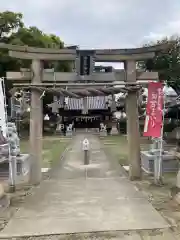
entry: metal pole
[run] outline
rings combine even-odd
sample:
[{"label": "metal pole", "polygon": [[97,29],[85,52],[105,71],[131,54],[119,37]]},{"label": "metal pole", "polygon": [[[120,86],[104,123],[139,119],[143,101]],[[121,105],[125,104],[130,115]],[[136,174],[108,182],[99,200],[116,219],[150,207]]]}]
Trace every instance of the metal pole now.
[{"label": "metal pole", "polygon": [[162,152],[161,147],[162,149],[161,144],[161,138],[157,138],[156,141],[155,157],[154,158],[154,183],[157,185],[162,184]]},{"label": "metal pole", "polygon": [[88,150],[84,150],[84,165],[89,165],[89,151]]},{"label": "metal pole", "polygon": [[163,136],[164,124],[165,102],[165,98],[163,94],[163,106],[162,123],[161,132],[161,136],[160,138],[156,138],[155,154],[154,163],[154,181],[156,185],[162,184],[162,164],[163,158],[162,160],[163,156]]},{"label": "metal pole", "polygon": [[154,182],[156,185],[159,184],[159,177],[158,179],[159,171],[159,166],[160,168],[159,161],[159,152],[158,154],[159,149],[158,138],[153,138],[152,142],[153,140],[152,154],[154,154]]},{"label": "metal pole", "polygon": [[159,143],[160,144],[159,148],[160,146],[159,151],[159,166],[158,177],[157,175],[159,182],[163,183],[162,182],[162,166],[163,150],[163,139],[164,123],[164,119],[165,113],[164,115],[165,111],[165,96],[163,93],[163,105],[162,120],[161,135]]},{"label": "metal pole", "polygon": [[11,192],[15,192],[16,188],[16,183],[17,169],[17,165],[16,156],[12,156],[10,153],[9,160],[9,166],[11,166],[11,173],[9,177],[9,183],[10,181],[9,190]]}]

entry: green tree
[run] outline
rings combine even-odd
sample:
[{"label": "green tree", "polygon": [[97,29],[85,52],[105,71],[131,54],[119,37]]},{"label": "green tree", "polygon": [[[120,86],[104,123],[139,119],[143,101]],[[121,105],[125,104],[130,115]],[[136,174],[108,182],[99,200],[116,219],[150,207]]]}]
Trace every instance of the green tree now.
[{"label": "green tree", "polygon": [[[6,11],[4,12],[0,12],[0,42],[9,43],[10,37],[13,33],[17,31],[24,26],[22,19],[22,14],[20,13],[15,13],[10,11]],[[17,61],[13,61],[8,55],[8,51],[4,49],[0,49],[0,77],[5,76],[5,73],[8,68],[9,70],[9,66],[11,66],[12,70],[17,67]]]},{"label": "green tree", "polygon": [[173,36],[169,38],[167,37],[161,40],[158,40],[154,42],[150,42],[144,46],[155,46],[161,44],[167,44],[167,46],[164,50],[160,52],[152,59],[145,62],[143,62],[139,63],[139,67],[146,70],[153,71],[157,71],[159,74],[159,79],[162,81],[166,81],[167,85],[173,88],[178,95],[180,95],[180,37],[178,36]]},{"label": "green tree", "polygon": [[[22,17],[23,17],[21,13],[15,13],[10,11],[6,11],[4,12],[0,12],[0,42],[9,43],[9,39],[12,34],[17,31],[24,26],[22,19]],[[0,77],[5,77],[6,75],[6,71],[11,70],[9,69],[13,70],[17,69],[19,67],[19,63],[18,61],[13,59],[8,56],[8,51],[5,49],[0,49]],[[11,82],[5,82],[6,91],[6,95],[8,98],[8,90],[13,87]]]},{"label": "green tree", "polygon": [[[26,28],[26,27],[19,28],[17,32],[14,33],[10,36],[9,41],[12,44],[21,45],[25,45],[33,47],[50,48],[55,48],[59,49],[64,48],[64,44],[59,37],[52,34],[47,35],[49,34],[44,33],[36,27],[33,26],[33,27]],[[45,66],[43,67],[48,68],[59,68],[57,69],[63,71],[67,71],[69,70],[69,66],[67,63],[55,62],[49,62],[45,61],[44,64]],[[22,60],[21,63],[21,67],[29,67],[30,62]]]},{"label": "green tree", "polygon": [[[44,33],[36,27],[32,27],[26,28],[27,27],[23,27],[18,29],[18,31],[14,33],[10,36],[9,41],[12,44],[21,45],[25,45],[33,47],[50,48],[56,48],[60,49],[64,47],[64,44],[59,37],[52,34],[47,35],[49,34]],[[56,62],[50,61],[51,62],[45,61],[44,62],[44,68],[53,68],[57,70],[58,71],[70,71],[70,67],[68,63],[62,62],[54,61]],[[20,64],[19,68],[22,67],[29,68],[31,63],[31,61],[25,60],[19,60],[19,64]],[[52,94],[46,94],[43,102],[44,106],[52,101]]]},{"label": "green tree", "polygon": [[12,44],[25,45],[34,47],[51,48],[62,48],[64,47],[64,43],[61,41],[59,37],[51,34],[49,35],[45,33],[44,33],[36,27],[34,26],[28,28],[24,27],[19,28],[17,32],[13,33],[10,37],[9,40]]},{"label": "green tree", "polygon": [[[42,31],[35,26],[27,28],[23,22],[23,15],[20,13],[16,13],[7,11],[0,13],[0,42],[8,43],[18,45],[25,45],[34,47],[49,48],[64,48],[64,44],[59,37],[53,34],[47,34]],[[22,67],[30,67],[30,61],[26,60],[13,59],[8,56],[8,51],[5,49],[0,49],[0,77],[6,77],[6,71],[18,71]],[[54,68],[59,71],[70,71],[70,65],[65,62],[50,62],[44,61],[44,68]],[[5,81],[6,93],[7,98],[9,91],[12,87],[12,81],[8,80],[9,81]],[[44,104],[48,103],[52,100],[52,96],[46,95],[44,99]]]},{"label": "green tree", "polygon": [[[6,43],[14,44],[19,45],[25,45],[34,47],[51,48],[64,48],[64,44],[59,37],[53,34],[47,34],[40,30],[34,26],[29,28],[25,27],[22,19],[23,15],[20,13],[16,13],[7,11],[0,13],[0,41]],[[5,78],[5,72],[11,70],[19,70],[20,67],[27,67],[30,63],[29,61],[13,59],[8,56],[8,52],[4,49],[0,49],[0,76]],[[45,62],[45,67],[53,67],[61,71],[70,71],[70,65],[64,62]]]},{"label": "green tree", "polygon": [[6,11],[4,12],[0,12],[0,40],[2,41],[6,41],[6,39],[8,39],[9,34],[10,34],[15,31],[16,31],[21,27],[23,27],[24,23],[23,25],[22,19],[23,15],[20,13],[15,13],[10,11]]}]

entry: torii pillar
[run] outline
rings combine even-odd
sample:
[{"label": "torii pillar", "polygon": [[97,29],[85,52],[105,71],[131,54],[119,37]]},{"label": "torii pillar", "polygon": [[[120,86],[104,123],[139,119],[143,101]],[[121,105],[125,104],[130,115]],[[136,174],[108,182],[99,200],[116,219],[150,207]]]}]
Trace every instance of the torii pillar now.
[{"label": "torii pillar", "polygon": [[33,88],[33,84],[39,85],[40,87],[43,86],[42,81],[43,75],[44,75],[43,71],[42,64],[44,60],[51,61],[76,61],[76,49],[55,49],[37,48],[25,46],[21,46],[8,44],[0,43],[0,48],[7,49],[9,50],[9,56],[13,58],[21,59],[25,59],[32,60],[32,69],[31,74],[26,72],[25,74],[19,73],[13,78],[17,79],[15,80],[20,79],[24,81],[28,80],[32,80],[30,84],[28,82],[24,83],[20,83],[22,87],[24,85],[31,88],[31,100],[30,123],[30,146],[31,152],[30,150],[31,155],[30,172],[30,183],[37,186],[41,181],[41,175],[42,153],[42,124],[43,120],[42,115],[42,104],[41,93],[37,89]]},{"label": "torii pillar", "polygon": [[[42,124],[43,120],[41,92],[34,89],[31,89],[31,101],[30,122],[30,152],[31,156],[30,171],[30,179],[29,177],[30,184],[34,185],[38,185],[41,181],[41,174],[42,154]],[[32,84],[37,84],[42,82],[42,65],[41,61],[37,59],[33,59],[32,62],[32,71],[33,73]]]},{"label": "torii pillar", "polygon": [[[133,92],[128,92],[128,95],[126,99],[126,103],[127,123],[127,128],[128,148],[128,156],[130,170],[129,168],[129,174],[130,180],[136,180],[141,178],[141,168],[140,147],[140,139],[139,126],[138,105],[138,98],[137,91],[131,91]],[[136,82],[136,61],[134,60],[129,60],[125,62],[126,77],[126,81],[129,82]]]}]

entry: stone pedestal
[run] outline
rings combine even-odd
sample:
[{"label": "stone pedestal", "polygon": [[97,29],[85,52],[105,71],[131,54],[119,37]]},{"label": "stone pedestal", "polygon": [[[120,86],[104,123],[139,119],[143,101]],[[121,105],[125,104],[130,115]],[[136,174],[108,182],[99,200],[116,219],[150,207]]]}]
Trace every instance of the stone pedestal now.
[{"label": "stone pedestal", "polygon": [[107,131],[106,130],[104,131],[100,131],[100,136],[104,136],[102,137],[107,136]]},{"label": "stone pedestal", "polygon": [[118,135],[119,134],[117,128],[113,126],[111,131],[111,135]]},{"label": "stone pedestal", "polygon": [[66,136],[72,136],[72,131],[67,131],[66,134]]},{"label": "stone pedestal", "polygon": [[[167,172],[177,172],[179,168],[179,162],[177,158],[172,154],[166,151],[164,151],[164,154],[162,156],[162,172],[166,173]],[[154,172],[154,162],[156,159],[156,155],[153,154],[149,151],[141,151],[141,166],[144,171],[150,174],[153,174]]]},{"label": "stone pedestal", "polygon": [[71,124],[67,127],[66,136],[72,136],[73,131],[72,130],[72,124]]},{"label": "stone pedestal", "polygon": [[18,158],[17,156],[16,162],[17,160],[17,175],[27,176],[25,175],[29,174],[30,168],[30,155],[28,154],[21,154]]}]

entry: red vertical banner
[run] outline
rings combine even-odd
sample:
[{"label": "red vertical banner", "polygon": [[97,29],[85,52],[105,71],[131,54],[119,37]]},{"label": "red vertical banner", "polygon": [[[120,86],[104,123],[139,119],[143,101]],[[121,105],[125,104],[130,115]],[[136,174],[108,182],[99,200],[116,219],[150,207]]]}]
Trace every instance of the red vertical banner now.
[{"label": "red vertical banner", "polygon": [[146,110],[146,115],[144,129],[144,136],[153,137],[161,137],[161,130],[163,122],[163,107],[164,103],[163,90],[163,84],[160,82],[150,82],[148,86],[148,96]]}]

